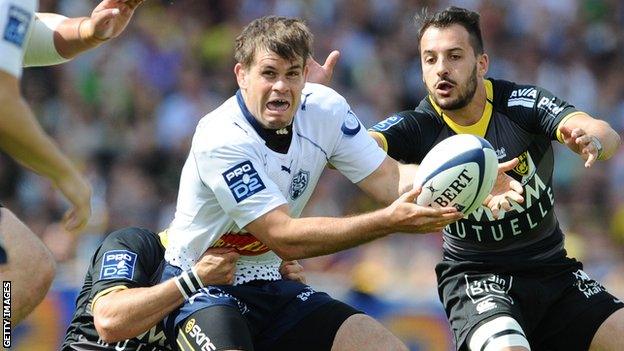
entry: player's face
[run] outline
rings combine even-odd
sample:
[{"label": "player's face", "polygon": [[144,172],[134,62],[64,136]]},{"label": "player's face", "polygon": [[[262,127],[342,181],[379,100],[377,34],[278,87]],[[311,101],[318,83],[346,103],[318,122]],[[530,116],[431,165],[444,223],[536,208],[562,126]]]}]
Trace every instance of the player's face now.
[{"label": "player's face", "polygon": [[302,90],[305,84],[307,69],[302,58],[295,61],[289,61],[270,51],[260,49],[255,55],[254,61],[249,68],[244,68],[240,63],[236,65],[235,70],[239,87],[241,88],[246,105],[249,110],[263,127],[271,129],[277,129],[285,127],[291,123],[300,102]]},{"label": "player's face", "polygon": [[429,27],[424,33],[421,39],[420,46],[421,61],[424,82],[429,94],[440,107],[445,110],[456,110],[467,106],[472,100],[475,94],[478,82],[482,79],[487,71],[488,60],[486,54],[476,55],[471,45],[468,31],[463,26],[455,24],[445,28]]}]

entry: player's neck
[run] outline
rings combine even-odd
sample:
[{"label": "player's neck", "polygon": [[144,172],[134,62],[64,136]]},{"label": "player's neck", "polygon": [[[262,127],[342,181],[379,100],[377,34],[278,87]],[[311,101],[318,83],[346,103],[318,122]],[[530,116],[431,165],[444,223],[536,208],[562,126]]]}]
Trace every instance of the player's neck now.
[{"label": "player's neck", "polygon": [[479,82],[474,96],[468,105],[460,109],[452,110],[442,110],[443,113],[454,122],[462,126],[468,126],[473,125],[478,122],[481,118],[485,109],[487,101],[487,96],[485,87],[483,83]]}]

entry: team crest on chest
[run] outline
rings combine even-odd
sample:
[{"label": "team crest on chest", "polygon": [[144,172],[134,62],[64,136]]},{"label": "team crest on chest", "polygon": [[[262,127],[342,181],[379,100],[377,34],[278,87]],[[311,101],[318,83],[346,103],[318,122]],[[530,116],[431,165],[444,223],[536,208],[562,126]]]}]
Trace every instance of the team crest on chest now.
[{"label": "team crest on chest", "polygon": [[522,153],[522,154],[518,155],[519,162],[518,164],[513,170],[520,175],[524,177],[528,175],[530,169],[528,157],[529,158],[528,150]]},{"label": "team crest on chest", "polygon": [[290,197],[294,200],[298,198],[306,189],[309,182],[310,172],[306,171],[300,169],[294,177],[293,177],[290,188]]}]

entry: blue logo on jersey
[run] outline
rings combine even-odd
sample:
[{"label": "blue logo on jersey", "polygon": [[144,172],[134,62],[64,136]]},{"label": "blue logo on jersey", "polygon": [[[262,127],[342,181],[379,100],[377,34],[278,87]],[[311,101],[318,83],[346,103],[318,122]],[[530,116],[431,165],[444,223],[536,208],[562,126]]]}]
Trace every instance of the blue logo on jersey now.
[{"label": "blue logo on jersey", "polygon": [[391,127],[397,124],[403,120],[403,117],[396,115],[389,117],[383,121],[382,121],[370,128],[375,131],[382,132],[387,130]]},{"label": "blue logo on jersey", "polygon": [[112,250],[106,252],[103,257],[102,266],[99,279],[101,280],[112,279],[127,279],[132,280],[137,259],[137,254],[127,250]]},{"label": "blue logo on jersey", "polygon": [[232,194],[238,203],[258,192],[266,188],[260,177],[250,161],[245,161],[229,169],[222,174]]},{"label": "blue logo on jersey", "polygon": [[355,115],[351,110],[349,110],[346,118],[342,125],[341,129],[344,134],[350,136],[356,135],[359,131],[361,129],[361,125],[359,121]]},{"label": "blue logo on jersey", "polygon": [[309,181],[310,172],[301,170],[300,169],[292,180],[290,190],[290,195],[293,200],[297,199],[306,189]]},{"label": "blue logo on jersey", "polygon": [[32,17],[31,13],[19,7],[13,5],[9,7],[8,18],[4,31],[3,38],[7,41],[16,45],[21,48],[27,35],[30,22]]}]

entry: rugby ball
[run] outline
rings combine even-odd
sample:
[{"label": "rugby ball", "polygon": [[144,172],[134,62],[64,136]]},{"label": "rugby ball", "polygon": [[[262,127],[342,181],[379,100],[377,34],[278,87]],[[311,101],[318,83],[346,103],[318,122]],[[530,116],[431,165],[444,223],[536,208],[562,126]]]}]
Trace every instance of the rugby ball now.
[{"label": "rugby ball", "polygon": [[492,190],[497,177],[498,161],[495,150],[488,141],[478,136],[467,134],[458,134],[445,139],[436,145],[429,151],[420,164],[415,177],[414,186],[422,186],[422,190],[416,200],[416,204],[424,206],[441,207],[454,206],[466,216],[478,208]]}]

